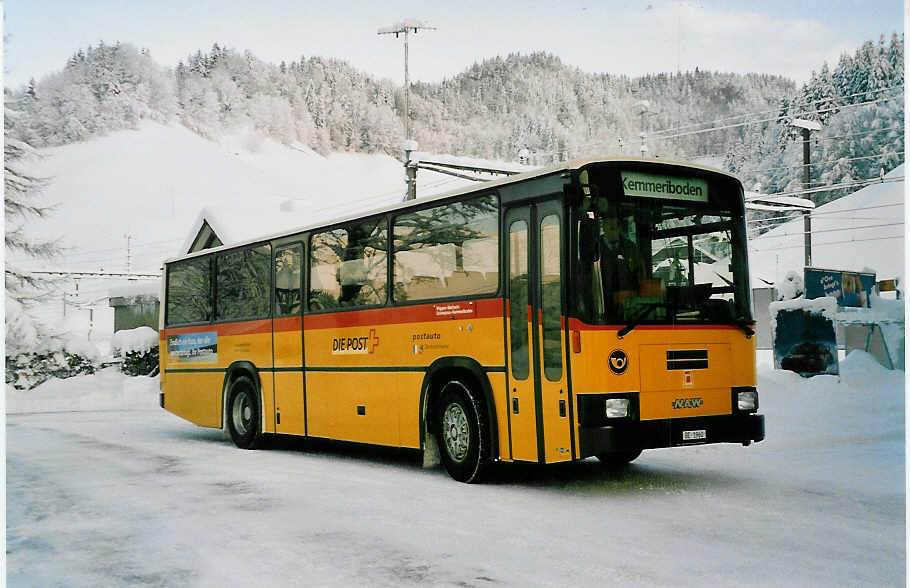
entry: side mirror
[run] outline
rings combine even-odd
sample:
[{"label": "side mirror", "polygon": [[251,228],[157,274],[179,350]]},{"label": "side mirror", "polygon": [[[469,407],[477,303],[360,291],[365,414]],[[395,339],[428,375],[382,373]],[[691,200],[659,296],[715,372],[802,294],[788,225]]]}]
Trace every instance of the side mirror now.
[{"label": "side mirror", "polygon": [[582,260],[586,262],[592,263],[598,260],[600,256],[600,251],[598,245],[599,232],[597,223],[595,219],[587,218],[580,219],[578,235],[579,243],[579,253]]}]

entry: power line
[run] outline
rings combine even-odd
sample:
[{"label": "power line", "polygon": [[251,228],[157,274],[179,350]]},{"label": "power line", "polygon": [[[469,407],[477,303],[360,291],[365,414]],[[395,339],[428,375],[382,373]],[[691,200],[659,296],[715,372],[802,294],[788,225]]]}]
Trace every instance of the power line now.
[{"label": "power line", "polygon": [[[704,125],[708,125],[744,117],[763,115],[780,112],[780,106],[778,108],[735,115],[725,117],[711,121],[706,121],[698,123],[693,123],[671,129],[655,131],[654,134],[660,134],[682,130]],[[904,87],[904,84],[896,84],[896,85],[885,88],[856,93],[839,97],[835,100],[842,100],[862,95],[874,94]],[[831,98],[824,98],[798,104],[801,108],[817,103],[833,101]],[[795,115],[804,114],[808,114],[811,112],[802,112]],[[765,121],[750,121],[753,122],[767,122]]]},{"label": "power line", "polygon": [[[893,155],[902,156],[903,152],[891,151],[876,155],[852,157],[853,158],[840,158],[833,160],[822,161],[815,163],[810,163],[809,167],[828,166],[835,165],[839,163],[869,159],[882,158]],[[795,165],[766,168],[755,167],[742,170],[737,170],[735,173],[742,175],[759,171],[762,172],[801,168],[806,167],[806,164],[795,164]]]},{"label": "power line", "polygon": [[[784,117],[778,116],[774,117],[714,127],[670,135],[659,135],[654,138],[661,139],[670,139],[735,128],[756,124],[781,120]],[[888,97],[879,99],[839,106],[839,110],[844,110],[848,108],[860,107],[893,100],[896,97]],[[800,112],[788,115],[789,117],[833,111],[836,108],[829,108],[811,112],[813,111]],[[660,133],[656,131],[654,134]]]},{"label": "power line", "polygon": [[[884,237],[879,237],[859,239],[844,240],[840,241],[828,242],[814,243],[814,247],[849,243],[875,241],[883,240],[904,239],[904,235],[896,235],[898,236]],[[803,248],[805,244],[801,244],[797,245],[768,248],[762,248],[750,249],[750,252],[774,251],[786,249]]]},{"label": "power line", "polygon": [[[651,138],[665,140],[723,130],[757,124],[782,120],[779,114],[773,117],[747,121],[733,124],[713,127],[680,133],[677,130],[738,118],[779,112],[778,108],[774,110],[761,111],[736,115],[715,121],[711,121],[660,131],[661,130],[651,132]],[[839,109],[844,110],[850,108],[870,105],[894,100],[897,96],[890,96],[864,102],[840,105],[836,108],[828,108],[815,111],[809,111],[789,113],[789,117],[818,113],[824,113]],[[607,144],[608,140],[596,140],[572,146],[573,150],[580,155],[590,148]],[[853,94],[847,97],[881,92],[903,87],[903,83],[892,87]],[[558,151],[543,151],[534,153],[535,156],[551,156],[564,154],[564,150]],[[810,102],[810,104],[829,100],[825,99]],[[676,134],[666,134],[671,132]]]},{"label": "power line", "polygon": [[[836,136],[826,137],[819,137],[815,140],[822,142],[860,136],[894,130],[899,130],[903,131],[903,126],[894,126],[892,127],[886,127],[859,132]],[[903,132],[898,134],[903,134]]]},{"label": "power line", "polygon": [[41,275],[56,275],[64,277],[83,278],[92,278],[111,277],[131,279],[160,279],[161,275],[157,274],[130,273],[118,272],[87,272],[67,271],[63,270],[59,271],[30,271],[29,273]]},{"label": "power line", "polygon": [[[745,222],[749,225],[764,225],[756,228],[773,227],[779,226],[785,224],[777,221],[783,220],[788,221],[800,218],[803,213],[794,211],[790,216],[779,216],[748,220]],[[865,216],[861,217],[851,216],[849,220],[856,220],[879,221],[890,220],[895,217],[869,217]],[[813,219],[820,215],[813,213]]]},{"label": "power line", "polygon": [[[895,222],[893,223],[888,223],[871,225],[855,226],[848,226],[829,229],[817,230],[813,229],[809,234],[813,235],[821,233],[832,232],[841,232],[851,230],[855,230],[877,228],[893,226],[904,225],[904,222]],[[799,236],[803,236],[807,234],[805,231],[799,231],[797,232],[787,233],[779,235],[770,235],[764,234],[759,238],[766,239],[772,239],[785,238]]]},{"label": "power line", "polygon": [[838,190],[843,188],[854,187],[862,187],[879,183],[883,183],[904,182],[904,176],[888,178],[872,178],[865,180],[860,180],[835,184],[824,187],[769,194],[761,194],[759,198],[763,200],[773,197],[790,196]]}]

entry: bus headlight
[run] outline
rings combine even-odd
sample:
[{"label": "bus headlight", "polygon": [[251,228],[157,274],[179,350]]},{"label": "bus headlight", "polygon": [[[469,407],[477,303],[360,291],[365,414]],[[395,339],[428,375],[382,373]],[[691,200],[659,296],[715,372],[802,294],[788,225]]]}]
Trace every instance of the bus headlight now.
[{"label": "bus headlight", "polygon": [[745,388],[737,391],[737,407],[738,411],[751,412],[758,410],[758,392],[753,388]]},{"label": "bus headlight", "polygon": [[627,398],[609,398],[605,400],[605,413],[607,418],[624,418],[629,416],[630,399],[626,397]]}]

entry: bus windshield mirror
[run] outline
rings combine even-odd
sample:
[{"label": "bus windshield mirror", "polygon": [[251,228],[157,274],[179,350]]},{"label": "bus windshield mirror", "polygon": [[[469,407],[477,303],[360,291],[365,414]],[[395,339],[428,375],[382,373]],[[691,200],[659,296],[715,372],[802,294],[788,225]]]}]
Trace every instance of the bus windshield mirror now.
[{"label": "bus windshield mirror", "polygon": [[579,251],[581,259],[589,263],[595,262],[600,259],[600,251],[597,243],[598,239],[598,224],[596,220],[592,218],[584,218],[580,220],[579,234]]}]

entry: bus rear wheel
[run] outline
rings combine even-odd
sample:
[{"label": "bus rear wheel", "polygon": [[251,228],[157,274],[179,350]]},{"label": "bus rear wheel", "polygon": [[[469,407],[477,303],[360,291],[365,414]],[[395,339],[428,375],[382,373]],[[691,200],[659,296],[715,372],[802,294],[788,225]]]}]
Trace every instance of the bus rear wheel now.
[{"label": "bus rear wheel", "polygon": [[254,449],[257,445],[260,438],[260,412],[258,398],[255,385],[249,377],[241,376],[232,381],[230,388],[229,399],[227,407],[227,423],[231,437],[237,447],[245,449]]},{"label": "bus rear wheel", "polygon": [[460,482],[471,483],[480,481],[483,472],[488,462],[486,443],[486,424],[482,408],[475,396],[462,382],[454,380],[447,383],[442,389],[437,417],[437,429],[439,436],[440,453],[444,466],[452,478]]},{"label": "bus rear wheel", "polygon": [[612,468],[618,468],[627,465],[639,457],[643,450],[641,449],[634,450],[618,451],[601,453],[596,456],[599,461],[606,466]]}]

